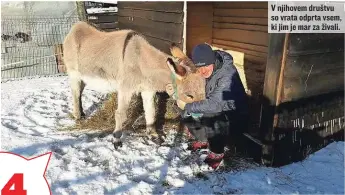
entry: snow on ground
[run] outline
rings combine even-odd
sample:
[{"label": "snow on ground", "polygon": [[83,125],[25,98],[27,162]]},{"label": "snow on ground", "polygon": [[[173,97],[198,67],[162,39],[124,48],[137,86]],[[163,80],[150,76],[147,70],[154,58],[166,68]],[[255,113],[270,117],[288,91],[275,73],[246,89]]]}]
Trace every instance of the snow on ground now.
[{"label": "snow on ground", "polygon": [[[108,135],[100,136],[96,133],[59,132],[60,127],[73,124],[72,120],[67,116],[71,109],[71,94],[66,77],[45,77],[6,82],[1,84],[1,138],[2,150],[13,152],[28,157],[35,156],[51,151],[53,155],[47,170],[47,178],[52,190],[53,194],[179,194],[228,194],[232,193],[249,194],[287,194],[344,194],[344,142],[336,142],[317,152],[304,161],[279,168],[258,167],[238,172],[209,172],[204,165],[199,165],[192,161],[188,160],[189,152],[184,150],[184,145],[174,143],[175,132],[168,135],[167,143],[171,146],[158,146],[152,143],[148,145],[138,137],[128,136],[122,148],[116,151],[113,148]],[[87,115],[93,113],[99,104],[106,96],[86,88],[83,98],[84,107]],[[200,172],[204,172],[206,177],[201,178],[195,176]]]}]

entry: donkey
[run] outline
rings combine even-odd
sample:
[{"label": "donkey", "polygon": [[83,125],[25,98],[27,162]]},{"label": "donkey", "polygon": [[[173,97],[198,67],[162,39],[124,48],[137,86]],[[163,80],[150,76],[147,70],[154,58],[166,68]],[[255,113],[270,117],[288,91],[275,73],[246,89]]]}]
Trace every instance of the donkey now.
[{"label": "donkey", "polygon": [[172,55],[169,55],[159,50],[150,44],[142,35],[135,31],[131,30],[121,30],[110,32],[101,31],[90,25],[85,22],[77,22],[72,27],[70,31],[65,38],[63,45],[64,56],[63,57],[69,79],[72,92],[73,106],[73,115],[77,121],[85,116],[82,106],[81,97],[83,90],[86,85],[93,85],[99,88],[106,86],[111,91],[116,92],[118,96],[118,105],[115,115],[115,128],[113,133],[115,149],[121,145],[124,123],[127,119],[126,112],[129,106],[132,95],[141,93],[143,101],[143,105],[146,122],[146,132],[151,132],[155,130],[154,125],[156,121],[154,99],[156,92],[165,92],[167,86],[174,85],[176,94],[178,98],[186,102],[198,101],[205,98],[205,81],[196,71],[195,65],[192,62],[178,47],[172,44],[170,48]]}]

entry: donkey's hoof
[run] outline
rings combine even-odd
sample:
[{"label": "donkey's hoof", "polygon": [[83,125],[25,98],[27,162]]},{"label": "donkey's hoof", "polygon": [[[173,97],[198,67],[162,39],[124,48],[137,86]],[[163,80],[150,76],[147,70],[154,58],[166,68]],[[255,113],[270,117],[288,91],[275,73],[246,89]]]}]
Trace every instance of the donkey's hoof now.
[{"label": "donkey's hoof", "polygon": [[157,136],[157,132],[156,128],[155,128],[152,126],[147,126],[145,130],[144,128],[144,133],[148,135],[152,135],[156,134]]},{"label": "donkey's hoof", "polygon": [[163,144],[165,140],[159,136],[155,137],[151,137],[151,141],[157,145],[159,145]]},{"label": "donkey's hoof", "polygon": [[113,137],[112,142],[114,146],[115,150],[116,150],[120,147],[122,147],[122,141],[124,137],[123,131],[117,131],[113,132]]},{"label": "donkey's hoof", "polygon": [[118,140],[113,142],[114,148],[116,150],[123,146],[122,141]]},{"label": "donkey's hoof", "polygon": [[154,133],[150,133],[152,134],[147,135],[147,139],[151,140],[151,141],[157,145],[162,145],[160,144],[164,143],[165,140],[164,137],[159,135],[160,134]]},{"label": "donkey's hoof", "polygon": [[75,113],[74,115],[73,113],[73,117],[76,121],[83,120],[84,120],[86,116],[85,113],[82,113],[78,114],[80,113]]},{"label": "donkey's hoof", "polygon": [[124,138],[124,136],[123,131],[114,131],[113,134],[114,139],[116,140],[120,140]]}]

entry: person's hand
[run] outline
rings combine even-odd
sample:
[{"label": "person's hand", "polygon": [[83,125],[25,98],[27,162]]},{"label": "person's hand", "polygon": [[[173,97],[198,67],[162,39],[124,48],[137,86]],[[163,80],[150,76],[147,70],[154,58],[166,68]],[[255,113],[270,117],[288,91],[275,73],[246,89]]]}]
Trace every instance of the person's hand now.
[{"label": "person's hand", "polygon": [[178,107],[183,110],[184,110],[186,103],[183,101],[179,99],[178,98],[177,103]]},{"label": "person's hand", "polygon": [[173,84],[167,84],[166,87],[166,91],[170,97],[171,96],[173,95],[175,91],[174,90]]}]

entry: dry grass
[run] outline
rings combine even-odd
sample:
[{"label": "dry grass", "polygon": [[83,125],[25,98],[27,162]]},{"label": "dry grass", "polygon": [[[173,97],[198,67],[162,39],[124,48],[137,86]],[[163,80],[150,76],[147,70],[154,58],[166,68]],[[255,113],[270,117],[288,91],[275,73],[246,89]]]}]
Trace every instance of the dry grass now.
[{"label": "dry grass", "polygon": [[[86,116],[86,119],[77,121],[73,126],[66,127],[62,130],[92,130],[109,131],[113,131],[115,124],[115,111],[117,107],[117,93],[109,94],[109,98],[101,104],[97,111],[90,116]],[[155,101],[156,106],[157,126],[158,129],[168,129],[178,125],[179,114],[174,108],[174,101],[170,99],[164,94],[157,94]],[[140,95],[134,95],[131,101],[130,107],[127,113],[128,119],[125,124],[125,128],[130,128],[136,131],[144,130],[145,126],[145,121],[144,112],[142,104],[142,100]]]}]

